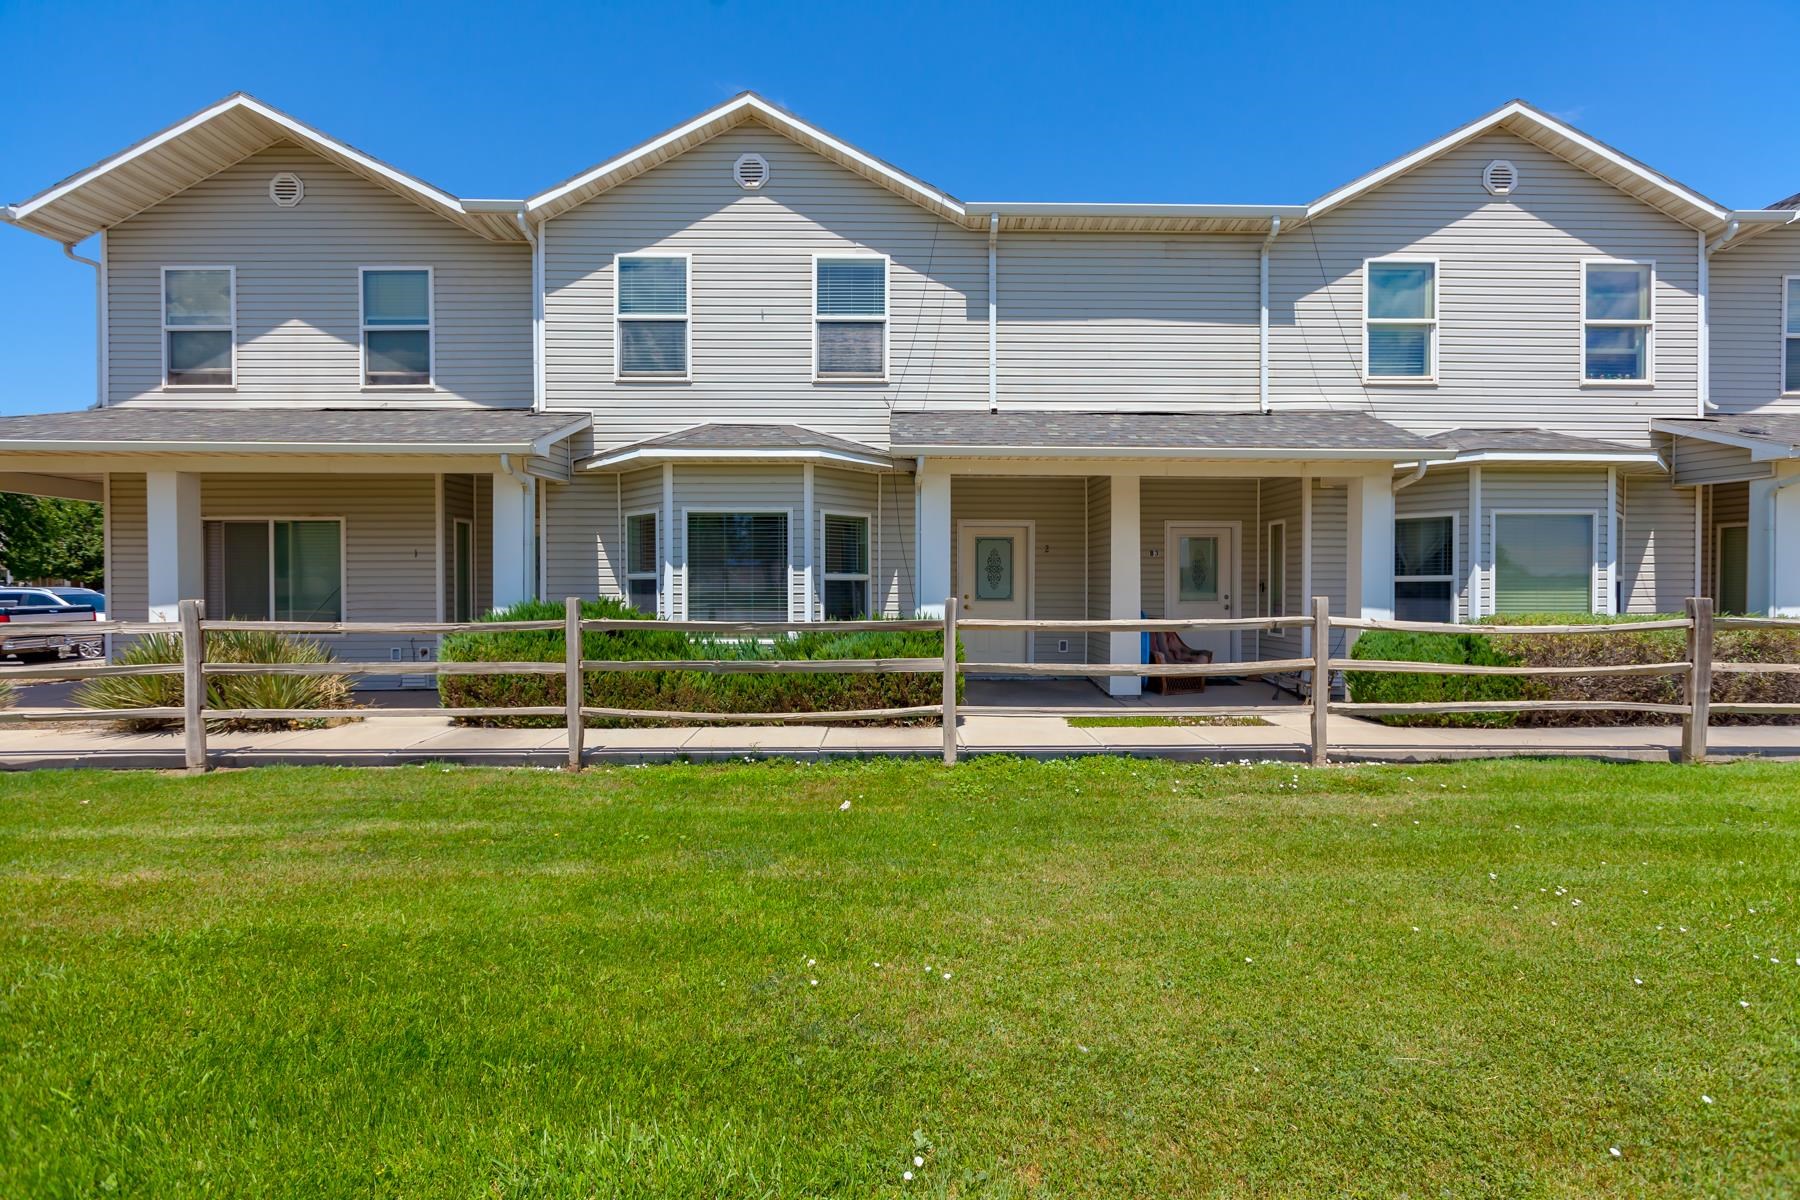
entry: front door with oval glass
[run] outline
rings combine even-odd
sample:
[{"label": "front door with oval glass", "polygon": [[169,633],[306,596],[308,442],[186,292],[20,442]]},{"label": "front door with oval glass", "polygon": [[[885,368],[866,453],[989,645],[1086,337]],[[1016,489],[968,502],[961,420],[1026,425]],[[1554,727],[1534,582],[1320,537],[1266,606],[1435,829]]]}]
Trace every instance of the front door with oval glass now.
[{"label": "front door with oval glass", "polygon": [[[1234,616],[1233,599],[1238,574],[1236,526],[1224,523],[1171,522],[1166,525],[1164,556],[1165,567],[1164,612],[1170,618],[1220,619]],[[1239,657],[1234,631],[1183,631],[1182,640],[1196,649],[1212,649],[1215,662],[1235,661]]]},{"label": "front door with oval glass", "polygon": [[[972,618],[1028,620],[1031,612],[1031,533],[1028,525],[977,523],[964,523],[959,527],[957,585],[961,616]],[[970,631],[962,634],[966,662],[1027,662],[1028,639],[1024,631]]]}]

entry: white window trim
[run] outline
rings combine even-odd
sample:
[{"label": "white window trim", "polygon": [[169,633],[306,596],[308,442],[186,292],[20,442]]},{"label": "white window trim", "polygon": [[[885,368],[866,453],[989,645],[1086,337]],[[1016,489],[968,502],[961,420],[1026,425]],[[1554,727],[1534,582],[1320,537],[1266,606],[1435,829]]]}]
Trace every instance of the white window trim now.
[{"label": "white window trim", "polygon": [[[1721,534],[1724,529],[1741,528],[1746,529],[1746,540],[1748,544],[1748,521],[1728,521],[1714,524],[1712,542],[1712,577],[1711,598],[1716,606],[1722,606],[1723,574],[1723,538]],[[1746,606],[1750,603],[1748,572],[1748,562],[1746,559]]]},{"label": "white window trim", "polygon": [[1489,586],[1491,593],[1491,601],[1487,615],[1497,615],[1498,595],[1498,545],[1497,532],[1499,519],[1511,516],[1583,516],[1589,518],[1592,535],[1590,554],[1590,615],[1603,615],[1608,613],[1607,586],[1605,579],[1606,564],[1600,555],[1600,541],[1604,514],[1602,510],[1575,508],[1502,508],[1488,511],[1488,548],[1491,559]]},{"label": "white window trim", "polygon": [[[1368,385],[1433,386],[1438,383],[1439,359],[1439,334],[1442,300],[1442,274],[1440,260],[1433,256],[1407,255],[1392,255],[1364,259],[1362,275],[1362,379]],[[1396,318],[1370,318],[1369,313],[1369,290],[1370,268],[1376,265],[1430,265],[1433,273],[1433,293],[1432,316],[1428,319]],[[1424,375],[1376,375],[1371,372],[1370,331],[1374,325],[1400,327],[1426,326],[1429,331],[1430,370]]]},{"label": "white window trim", "polygon": [[[820,565],[821,584],[818,593],[816,619],[823,620],[825,584],[832,582],[862,582],[864,598],[863,610],[866,618],[872,616],[874,608],[872,586],[875,570],[873,543],[874,520],[871,513],[841,509],[819,508],[818,513],[818,537],[817,560]],[[865,560],[868,569],[861,573],[838,573],[827,571],[825,521],[827,517],[859,519],[864,522]]]},{"label": "white window trim", "polygon": [[796,569],[794,559],[794,516],[792,507],[723,504],[683,506],[680,510],[681,528],[683,532],[680,562],[674,566],[680,574],[681,615],[670,619],[683,620],[688,619],[691,588],[690,557],[690,540],[688,534],[688,517],[693,514],[783,515],[787,523],[785,554],[787,588],[782,620],[787,620],[793,604],[793,576]]},{"label": "white window trim", "polygon": [[472,518],[456,517],[452,522],[451,565],[452,621],[461,621],[466,619],[456,614],[457,602],[464,598],[460,594],[456,571],[458,552],[457,530],[461,527],[469,527],[468,545],[469,549],[467,602],[468,620],[473,621],[477,615],[476,599],[477,583],[475,530]]},{"label": "white window trim", "polygon": [[[159,308],[162,326],[160,354],[162,364],[158,390],[171,391],[200,391],[223,392],[235,390],[237,386],[237,296],[235,266],[222,264],[174,264],[161,266],[159,277]],[[226,271],[229,277],[230,313],[230,325],[194,325],[170,326],[167,314],[167,275],[172,271]],[[231,336],[231,382],[227,384],[173,384],[169,382],[169,336],[171,332],[213,332],[228,331]]]},{"label": "white window trim", "polygon": [[[692,254],[688,252],[656,252],[615,253],[613,276],[614,324],[614,381],[640,384],[683,383],[693,380],[693,333],[694,327]],[[622,300],[622,263],[626,260],[681,260],[684,265],[684,313],[678,318],[671,314],[625,314],[620,311]],[[629,321],[646,321],[669,322],[680,319],[684,326],[684,369],[681,374],[663,373],[627,373],[622,368],[622,324]]]},{"label": "white window trim", "polygon": [[[1264,581],[1266,590],[1264,616],[1286,616],[1287,555],[1288,547],[1288,521],[1284,518],[1267,521],[1264,531],[1265,565]],[[1278,526],[1282,531],[1282,558],[1281,567],[1282,585],[1281,594],[1277,595],[1275,588],[1269,585],[1275,574],[1275,559],[1272,533]]]},{"label": "white window trim", "polygon": [[1780,336],[1778,347],[1777,371],[1780,382],[1780,394],[1784,397],[1800,396],[1800,380],[1788,380],[1787,375],[1787,350],[1789,340],[1800,340],[1800,333],[1789,333],[1789,327],[1792,285],[1800,279],[1800,275],[1790,274],[1782,277],[1782,294]]},{"label": "white window trim", "polygon": [[[348,560],[348,541],[347,518],[341,515],[263,515],[215,514],[202,516],[202,527],[208,523],[265,523],[268,530],[269,562],[268,593],[270,614],[275,612],[275,585],[274,524],[278,522],[335,522],[339,527],[339,558],[340,586],[339,591],[340,621],[351,620]],[[472,583],[475,575],[472,569],[471,577]],[[340,636],[336,635],[310,635],[315,636]]]},{"label": "white window trim", "polygon": [[1450,519],[1451,525],[1450,545],[1451,553],[1451,572],[1446,575],[1394,575],[1394,582],[1446,582],[1451,585],[1450,600],[1451,624],[1464,624],[1460,592],[1462,579],[1460,549],[1461,521],[1459,512],[1455,510],[1395,513],[1395,523],[1410,520]]},{"label": "white window trim", "polygon": [[[887,254],[868,251],[845,250],[830,252],[815,252],[811,257],[811,321],[810,326],[812,376],[814,384],[884,384],[889,381],[891,346],[891,257]],[[883,314],[878,318],[866,315],[821,315],[818,311],[818,290],[819,266],[822,261],[848,261],[852,260],[875,260],[883,263]],[[818,329],[821,322],[867,323],[878,319],[882,324],[882,367],[879,375],[824,374],[819,371],[819,346]]]},{"label": "white window trim", "polygon": [[[363,265],[358,267],[357,290],[360,333],[359,340],[359,381],[361,390],[371,392],[413,391],[437,391],[435,360],[438,340],[435,330],[435,277],[433,267],[413,265],[378,265]],[[427,321],[425,325],[391,325],[369,326],[366,317],[366,275],[371,272],[424,272],[427,276]],[[373,384],[368,381],[367,352],[367,336],[372,330],[384,332],[426,332],[428,336],[428,382],[421,384]]]},{"label": "white window trim", "polygon": [[[1580,306],[1581,320],[1578,335],[1578,385],[1587,388],[1640,388],[1654,386],[1656,371],[1656,259],[1581,258],[1579,269]],[[1587,272],[1591,266],[1626,266],[1647,268],[1648,272],[1646,287],[1647,318],[1642,320],[1589,319],[1587,310],[1588,298]],[[1645,376],[1640,379],[1618,380],[1588,378],[1586,336],[1589,326],[1608,328],[1632,328],[1641,327],[1646,329],[1645,359]]]},{"label": "white window trim", "polygon": [[[661,614],[664,602],[664,588],[662,566],[665,558],[664,545],[663,515],[660,508],[652,506],[628,510],[624,513],[623,542],[623,569],[621,576],[625,583],[620,589],[622,599],[629,604],[630,598],[630,582],[649,579],[654,586],[656,605],[652,614]],[[650,516],[656,525],[653,549],[655,557],[653,565],[649,571],[635,571],[631,569],[631,545],[630,524],[634,518]]]}]

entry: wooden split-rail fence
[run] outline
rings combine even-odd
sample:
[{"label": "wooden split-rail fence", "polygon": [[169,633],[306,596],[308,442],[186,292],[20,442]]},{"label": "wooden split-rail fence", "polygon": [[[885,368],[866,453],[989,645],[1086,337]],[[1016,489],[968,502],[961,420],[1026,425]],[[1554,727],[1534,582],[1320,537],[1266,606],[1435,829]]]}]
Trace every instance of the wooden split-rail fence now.
[{"label": "wooden split-rail fence", "polygon": [[[381,710],[381,716],[456,718],[561,717],[567,728],[566,765],[579,770],[590,718],[722,725],[939,719],[945,763],[958,760],[958,717],[1113,717],[1138,712],[1162,718],[1262,717],[1310,712],[1310,761],[1323,766],[1330,760],[1329,715],[1365,716],[1536,711],[1631,711],[1682,718],[1681,758],[1691,763],[1705,760],[1711,714],[1800,715],[1800,703],[1711,703],[1712,677],[1724,673],[1800,673],[1800,663],[1714,662],[1715,629],[1800,629],[1800,619],[1714,616],[1709,598],[1689,598],[1682,618],[1569,625],[1467,625],[1332,616],[1326,597],[1314,597],[1311,614],[1223,619],[1046,620],[961,619],[953,596],[942,619],[794,622],[649,621],[582,618],[578,598],[566,599],[564,619],[443,623],[204,620],[200,601],[182,601],[177,622],[113,622],[31,626],[35,635],[175,634],[183,649],[182,662],[155,665],[61,664],[0,672],[9,680],[81,679],[112,675],[181,675],[184,687],[181,707],[114,709],[24,707],[0,711],[0,721],[178,720],[183,724],[186,767],[200,772],[208,766],[207,722],[232,719],[309,720],[368,717],[369,709],[223,709],[206,706],[206,678],[227,675],[562,675],[566,702],[556,706],[450,707]],[[681,671],[832,674],[889,673],[942,674],[942,700],[937,704],[866,710],[760,713],[691,712],[599,707],[582,704],[588,672]],[[1478,628],[1484,636],[1575,634],[1595,637],[1660,630],[1684,630],[1687,647],[1682,661],[1582,666],[1493,666],[1331,657],[1332,630],[1466,633]],[[1191,664],[1066,664],[958,661],[958,635],[965,632],[1137,633],[1301,629],[1310,647],[1302,657]],[[214,631],[254,631],[298,635],[432,635],[560,630],[566,651],[563,662],[408,661],[259,664],[207,662],[203,634]],[[1115,704],[1087,707],[962,704],[957,698],[957,677],[973,667],[988,677],[1228,677],[1295,676],[1305,682],[1304,704],[1125,707]],[[697,633],[726,637],[767,638],[790,632],[942,632],[942,657],[805,660],[593,660],[582,657],[584,632],[649,630]],[[1366,703],[1332,701],[1331,675],[1344,671],[1476,677],[1678,675],[1685,681],[1682,703],[1601,700]]]}]

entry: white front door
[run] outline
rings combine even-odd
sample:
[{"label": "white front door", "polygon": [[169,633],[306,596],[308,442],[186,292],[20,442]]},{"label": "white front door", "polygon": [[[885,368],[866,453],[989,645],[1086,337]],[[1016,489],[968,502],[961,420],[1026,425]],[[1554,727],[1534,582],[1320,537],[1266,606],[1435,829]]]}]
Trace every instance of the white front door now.
[{"label": "white front door", "polygon": [[[1235,526],[1225,523],[1169,522],[1166,526],[1164,559],[1165,563],[1165,614],[1170,618],[1218,619],[1235,616],[1233,600],[1238,573]],[[1197,649],[1212,649],[1215,663],[1238,660],[1236,631],[1185,631],[1181,636],[1187,644]]]},{"label": "white front door", "polygon": [[[1028,620],[1031,612],[1031,533],[1028,525],[992,523],[962,523],[958,533],[958,589],[960,616],[971,618]],[[961,635],[967,662],[1028,662],[1028,635],[1023,631],[971,631]]]}]

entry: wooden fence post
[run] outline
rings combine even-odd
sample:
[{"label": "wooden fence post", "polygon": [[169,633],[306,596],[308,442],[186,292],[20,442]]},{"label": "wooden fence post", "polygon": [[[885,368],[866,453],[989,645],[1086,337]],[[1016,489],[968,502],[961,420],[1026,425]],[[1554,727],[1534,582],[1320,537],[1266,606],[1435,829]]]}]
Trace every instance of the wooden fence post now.
[{"label": "wooden fence post", "polygon": [[575,597],[566,597],[565,602],[565,703],[568,742],[566,770],[577,771],[581,770],[584,739],[584,723],[582,708],[584,700],[583,643],[581,624],[581,601]]},{"label": "wooden fence post", "polygon": [[1328,711],[1331,687],[1330,658],[1331,630],[1328,597],[1316,596],[1312,598],[1313,620],[1313,656],[1311,696],[1311,764],[1317,768],[1328,764]]},{"label": "wooden fence post", "polygon": [[958,676],[957,649],[957,597],[951,596],[946,599],[944,625],[944,653],[942,689],[943,760],[949,766],[957,762],[957,728],[956,699]]},{"label": "wooden fence post", "polygon": [[186,769],[192,773],[204,773],[207,769],[206,731],[203,716],[203,709],[206,687],[204,671],[204,643],[201,628],[202,611],[201,600],[185,599],[179,602],[178,613],[182,646],[185,758]]},{"label": "wooden fence post", "polygon": [[1690,597],[1686,602],[1686,614],[1690,624],[1687,633],[1687,652],[1690,665],[1686,681],[1686,702],[1689,711],[1683,716],[1682,761],[1690,763],[1700,763],[1706,760],[1712,678],[1714,621],[1712,600],[1707,597]]}]

